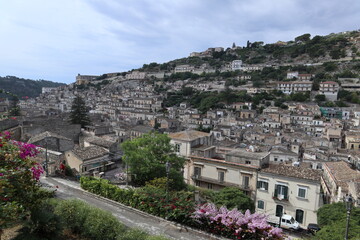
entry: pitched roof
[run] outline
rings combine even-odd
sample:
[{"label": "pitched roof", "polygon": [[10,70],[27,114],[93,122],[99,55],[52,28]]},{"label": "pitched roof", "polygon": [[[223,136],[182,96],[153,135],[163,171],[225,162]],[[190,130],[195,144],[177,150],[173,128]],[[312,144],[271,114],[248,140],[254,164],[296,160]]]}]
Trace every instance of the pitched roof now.
[{"label": "pitched roof", "polygon": [[95,145],[100,146],[106,148],[110,148],[115,142],[107,140],[104,139],[96,136],[89,136],[84,139],[85,141]]},{"label": "pitched roof", "polygon": [[148,126],[142,125],[138,125],[134,127],[130,130],[133,131],[144,133],[148,133],[152,131],[153,129],[153,128]]},{"label": "pitched roof", "polygon": [[28,140],[28,143],[35,143],[44,139],[48,137],[51,137],[65,140],[72,141],[71,139],[65,137],[55,133],[47,131],[46,131],[44,132],[43,132],[32,137]]},{"label": "pitched roof", "polygon": [[104,156],[108,154],[108,151],[105,149],[101,147],[97,146],[91,146],[83,148],[76,146],[72,151],[74,154],[82,160],[84,161],[85,160],[91,159]]},{"label": "pitched roof", "polygon": [[242,157],[250,159],[258,159],[258,160],[262,159],[268,155],[269,155],[269,152],[266,151],[262,152],[254,152],[244,149],[236,149],[232,151],[228,153],[227,152],[227,156],[235,156]]},{"label": "pitched roof", "polygon": [[351,169],[346,162],[342,161],[337,161],[339,162],[328,162],[324,163],[327,168],[335,179],[337,181],[343,182],[355,180],[360,180],[360,173],[355,170]]},{"label": "pitched roof", "polygon": [[283,147],[275,147],[271,149],[271,153],[287,154],[290,155],[297,156],[299,155]]},{"label": "pitched roof", "polygon": [[172,139],[183,140],[187,141],[191,141],[202,137],[206,137],[211,135],[210,133],[200,132],[202,131],[190,130],[185,130],[187,131],[183,131],[174,133],[170,133],[169,136]]},{"label": "pitched roof", "polygon": [[270,164],[268,168],[261,169],[261,172],[274,174],[282,176],[289,177],[304,179],[316,181],[320,181],[321,173],[321,171],[308,168],[298,167],[288,165],[280,164]]}]

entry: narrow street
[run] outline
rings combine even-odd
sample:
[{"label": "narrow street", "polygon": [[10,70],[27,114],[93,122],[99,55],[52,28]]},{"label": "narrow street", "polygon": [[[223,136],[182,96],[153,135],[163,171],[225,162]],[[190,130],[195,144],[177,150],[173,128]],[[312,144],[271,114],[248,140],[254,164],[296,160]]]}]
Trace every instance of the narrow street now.
[{"label": "narrow street", "polygon": [[56,197],[62,199],[79,199],[99,208],[110,212],[119,219],[118,220],[128,227],[141,229],[152,235],[163,235],[171,239],[192,240],[200,240],[219,239],[221,238],[216,238],[197,231],[193,231],[178,227],[174,224],[165,220],[148,216],[149,215],[136,210],[130,210],[117,204],[99,197],[97,197],[92,194],[82,190],[79,183],[74,182],[59,178],[43,177],[40,182],[53,186],[58,186],[56,193]]}]

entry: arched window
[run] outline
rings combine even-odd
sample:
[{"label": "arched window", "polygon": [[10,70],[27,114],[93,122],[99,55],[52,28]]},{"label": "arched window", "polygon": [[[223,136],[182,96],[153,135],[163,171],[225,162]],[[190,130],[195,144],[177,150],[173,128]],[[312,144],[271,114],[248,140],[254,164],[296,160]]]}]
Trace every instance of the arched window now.
[{"label": "arched window", "polygon": [[303,223],[304,213],[304,211],[299,209],[297,209],[296,212],[296,216],[295,220],[300,223]]}]

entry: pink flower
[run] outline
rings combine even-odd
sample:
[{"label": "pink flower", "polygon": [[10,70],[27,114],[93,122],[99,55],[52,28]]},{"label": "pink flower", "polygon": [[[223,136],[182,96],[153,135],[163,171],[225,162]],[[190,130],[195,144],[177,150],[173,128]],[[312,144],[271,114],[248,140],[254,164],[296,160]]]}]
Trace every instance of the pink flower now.
[{"label": "pink flower", "polygon": [[32,175],[33,173],[33,178],[38,181],[39,180],[41,175],[44,171],[42,167],[39,163],[36,163],[31,169]]}]

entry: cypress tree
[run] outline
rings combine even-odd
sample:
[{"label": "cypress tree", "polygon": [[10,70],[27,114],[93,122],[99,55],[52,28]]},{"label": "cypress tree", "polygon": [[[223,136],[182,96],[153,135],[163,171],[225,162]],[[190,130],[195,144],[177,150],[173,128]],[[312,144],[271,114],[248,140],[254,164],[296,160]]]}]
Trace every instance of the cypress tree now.
[{"label": "cypress tree", "polygon": [[79,96],[77,96],[74,100],[72,104],[70,116],[70,119],[71,123],[76,124],[81,124],[81,127],[83,127],[90,124],[90,119],[88,115],[88,110],[85,104],[85,101]]}]

